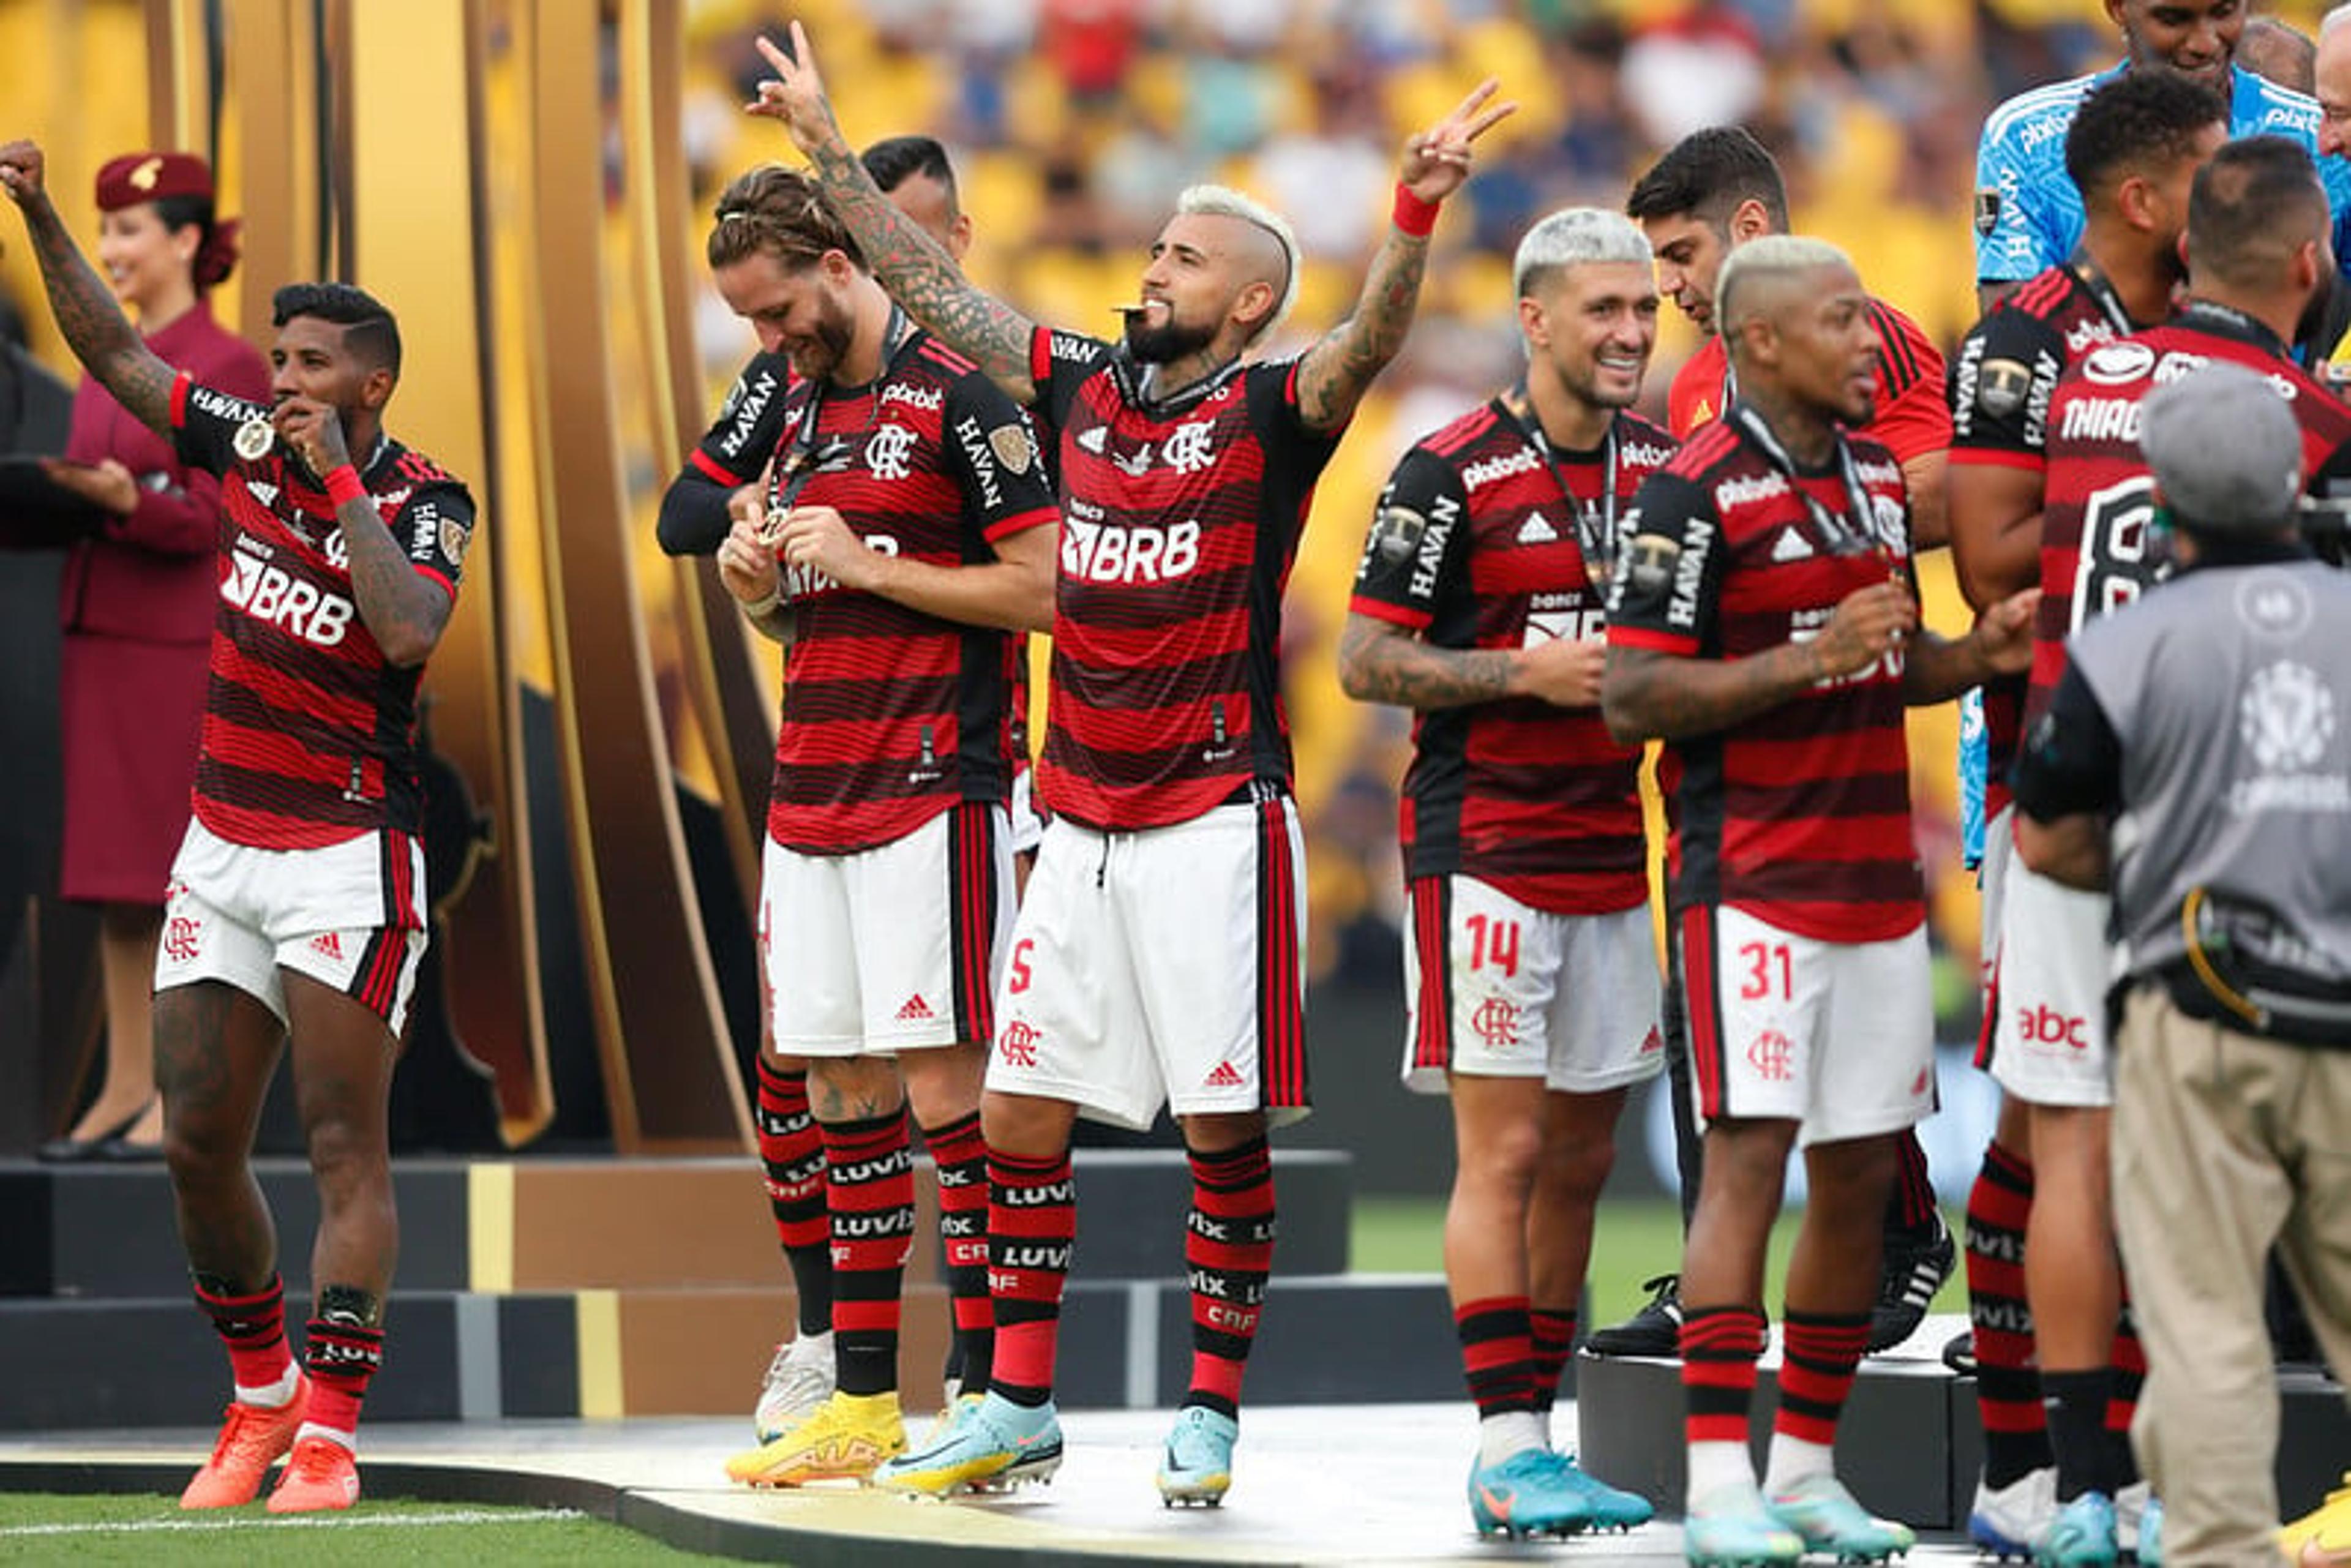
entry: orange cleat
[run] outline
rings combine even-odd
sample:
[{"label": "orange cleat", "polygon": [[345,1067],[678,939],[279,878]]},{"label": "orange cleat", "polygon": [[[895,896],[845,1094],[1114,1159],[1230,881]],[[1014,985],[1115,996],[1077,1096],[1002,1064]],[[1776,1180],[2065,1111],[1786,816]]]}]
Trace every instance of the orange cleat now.
[{"label": "orange cleat", "polygon": [[298,1441],[266,1505],[272,1514],[349,1510],[360,1498],[360,1481],[352,1451],[328,1438],[315,1437]]},{"label": "orange cleat", "polygon": [[284,1406],[270,1408],[232,1401],[211,1458],[183,1490],[179,1505],[185,1511],[240,1506],[254,1500],[271,1465],[291,1448],[306,1414],[310,1388],[307,1375],[298,1379],[294,1396]]}]

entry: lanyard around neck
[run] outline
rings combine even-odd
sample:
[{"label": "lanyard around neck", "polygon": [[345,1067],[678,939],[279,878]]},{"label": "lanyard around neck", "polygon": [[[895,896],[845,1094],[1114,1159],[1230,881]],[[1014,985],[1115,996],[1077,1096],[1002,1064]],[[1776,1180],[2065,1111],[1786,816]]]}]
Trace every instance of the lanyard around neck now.
[{"label": "lanyard around neck", "polygon": [[[810,480],[846,453],[852,442],[845,437],[820,443],[819,429],[823,404],[835,387],[829,378],[813,382],[791,438],[777,466],[768,507],[771,528],[779,526],[780,515],[790,508]],[[881,367],[873,381],[877,403],[867,428],[878,420],[880,384],[889,377],[899,354],[912,336],[912,324],[901,307],[893,302],[884,330]]]},{"label": "lanyard around neck", "polygon": [[1740,402],[1729,413],[1744,434],[1761,453],[1769,465],[1784,476],[1792,493],[1802,501],[1833,554],[1855,555],[1872,551],[1889,556],[1886,545],[1876,534],[1872,501],[1841,432],[1832,432],[1832,439],[1847,501],[1847,514],[1840,518],[1806,489],[1792,456],[1762,415],[1750,403]]},{"label": "lanyard around neck", "polygon": [[1602,489],[1597,503],[1587,503],[1578,498],[1555,458],[1552,442],[1534,416],[1526,386],[1523,381],[1499,401],[1519,433],[1546,467],[1569,507],[1589,582],[1595,588],[1605,586],[1612,570],[1617,541],[1619,446],[1616,421],[1612,417],[1604,443]]}]

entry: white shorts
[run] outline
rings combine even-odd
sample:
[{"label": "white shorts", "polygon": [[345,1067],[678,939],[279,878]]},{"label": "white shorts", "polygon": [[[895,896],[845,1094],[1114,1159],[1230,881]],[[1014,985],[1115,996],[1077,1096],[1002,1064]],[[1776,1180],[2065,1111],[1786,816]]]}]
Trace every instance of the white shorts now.
[{"label": "white shorts", "polygon": [[282,971],[293,971],[357,1000],[381,1019],[396,1039],[402,1031],[428,935],[423,925],[424,860],[419,840],[387,829],[322,849],[282,851],[233,844],[192,819],[172,868],[155,972],[157,992],[205,980],[223,982],[260,1000],[283,1025],[288,1019]]},{"label": "white shorts", "polygon": [[1223,805],[1183,823],[1135,832],[1102,833],[1061,817],[1049,823],[1014,933],[998,1005],[999,1027],[987,1080],[988,1090],[1071,1102],[1094,1119],[1143,1129],[1164,1102],[1176,1114],[1265,1112],[1274,1125],[1303,1117],[1309,1106],[1302,1016],[1305,938],[1305,862],[1296,810],[1288,799]]},{"label": "white shorts", "polygon": [[1883,1134],[1913,1125],[1936,1109],[1932,1010],[1927,938],[1923,925],[1900,937],[1870,943],[1834,943],[1787,933],[1736,907],[1698,907],[1682,912],[1678,922],[1687,998],[1696,1110],[1701,1124],[1717,1117],[1797,1120],[1801,1145]]},{"label": "white shorts", "polygon": [[1625,1086],[1656,1076],[1666,1061],[1659,1022],[1660,987],[1648,905],[1598,915],[1568,915],[1531,908],[1473,876],[1419,877],[1411,883],[1412,934],[1404,949],[1408,1019],[1403,1081],[1416,1092],[1443,1093],[1450,1072],[1482,1076],[1541,1078],[1553,1092],[1590,1093]]},{"label": "white shorts", "polygon": [[2004,1090],[2029,1104],[2101,1108],[2113,1104],[2113,1067],[2105,1002],[2111,956],[2107,936],[2109,896],[2061,884],[2032,871],[2019,858],[2012,858],[2004,879],[1995,983],[1985,1005],[1993,1011],[1989,1069]]},{"label": "white shorts", "polygon": [[2017,862],[2013,838],[2014,805],[2011,801],[1988,821],[1979,873],[1979,976],[1981,1009],[1974,1066],[1991,1071],[1999,1009],[2001,931],[2010,870]]},{"label": "white shorts", "polygon": [[758,936],[768,990],[773,1048],[784,1055],[843,1057],[985,1040],[990,1036],[991,1001],[1013,910],[1011,859],[1004,808],[993,803],[965,801],[887,844],[839,856],[805,853],[766,841]]},{"label": "white shorts", "polygon": [[1010,848],[1014,854],[1033,854],[1039,848],[1047,821],[1035,801],[1033,783],[1034,768],[1021,766],[1013,772],[1008,807]]}]

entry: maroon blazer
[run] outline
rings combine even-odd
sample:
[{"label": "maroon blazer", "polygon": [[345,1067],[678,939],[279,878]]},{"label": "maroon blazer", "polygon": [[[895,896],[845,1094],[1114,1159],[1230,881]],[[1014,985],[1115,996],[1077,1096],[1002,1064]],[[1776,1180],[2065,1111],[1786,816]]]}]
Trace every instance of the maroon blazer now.
[{"label": "maroon blazer", "polygon": [[[67,456],[89,464],[110,456],[126,465],[141,485],[141,502],[128,517],[108,517],[98,534],[74,544],[66,565],[60,596],[61,624],[68,632],[161,642],[207,643],[214,617],[219,523],[219,481],[210,474],[181,465],[169,442],[143,426],[97,382],[85,375],[76,392]],[[191,372],[196,382],[243,397],[267,402],[270,374],[264,358],[251,344],[220,326],[203,300],[146,341],[165,362]]]}]

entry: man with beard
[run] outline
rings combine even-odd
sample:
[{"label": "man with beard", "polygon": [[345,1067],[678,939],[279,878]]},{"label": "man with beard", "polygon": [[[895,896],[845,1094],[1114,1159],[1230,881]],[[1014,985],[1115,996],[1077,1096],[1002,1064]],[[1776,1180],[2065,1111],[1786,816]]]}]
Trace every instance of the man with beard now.
[{"label": "man with beard", "polygon": [[[1807,1550],[1866,1562],[1907,1551],[1912,1532],[1865,1514],[1834,1475],[1833,1440],[1869,1330],[1898,1138],[1933,1109],[1933,1048],[1923,878],[1913,835],[1904,715],[2025,663],[2034,593],[2002,601],[1955,643],[1920,628],[1909,565],[1904,480],[1886,447],[1844,432],[1869,421],[1879,342],[1862,283],[1843,253],[1816,239],[1770,235],[1740,247],[1726,263],[1718,298],[1740,398],[1642,487],[1633,538],[1612,584],[1602,706],[1618,742],[1667,741],[1684,761],[1669,867],[1706,1148],[1701,1190],[1684,1253],[1680,1346],[1688,1406],[1686,1551],[1691,1563],[1794,1563]],[[1749,1415],[1764,1335],[1763,1260],[1792,1150],[1802,1148],[1809,1190],[1786,1283],[1779,1406],[1761,1492],[1749,1458]]]},{"label": "man with beard", "polygon": [[[2065,670],[2065,639],[2093,619],[2134,601],[2168,571],[2168,555],[2152,545],[2153,483],[2138,443],[2141,405],[2154,391],[2210,361],[2249,366],[2291,393],[2314,488],[2351,468],[2351,413],[2293,363],[2287,346],[2335,277],[2325,202],[2308,152],[2288,139],[2258,136],[2223,145],[2194,177],[2186,226],[2189,298],[2171,322],[2095,349],[2060,381],[2050,408],[2047,475],[2040,552],[2043,601],[2023,729],[2031,735]],[[2072,1250],[2110,1254],[2114,1229],[2108,1157],[2115,1078],[2105,996],[2111,968],[2106,895],[2063,884],[2013,861],[2007,869],[2001,913],[2000,1034],[1991,1066],[2005,1092],[2030,1104],[2036,1165],[2061,1149],[2075,1191],[2062,1208],[2036,1201],[2033,1225],[2057,1220]],[[2128,1442],[2111,1418],[2112,1359],[2094,1349],[2114,1333],[2121,1270],[2071,1266],[2045,1272],[2029,1242],[2027,1287],[2042,1344],[2040,1377],[2057,1473],[2058,1514],[2037,1545],[2040,1561],[2061,1563],[2112,1561],[2120,1539],[2116,1503],[2139,1479]],[[2064,1323],[2081,1339],[2053,1346],[2044,1281],[2065,1294]],[[2145,1561],[2158,1516],[2150,1505],[2136,1548]]]},{"label": "man with beard", "polygon": [[[399,1239],[389,1160],[388,1095],[401,1033],[425,944],[421,789],[413,729],[421,668],[447,625],[475,514],[463,484],[384,433],[381,416],[399,381],[397,322],[379,301],[343,283],[292,284],[276,293],[271,407],[217,392],[155,356],[82,256],[44,191],[41,151],[23,141],[0,149],[0,184],[22,209],[59,330],[94,379],[189,464],[221,476],[220,577],[192,818],[172,866],[155,979],[156,1066],[178,1224],[196,1297],[227,1349],[235,1392],[212,1457],[183,1493],[183,1509],[249,1503],[279,1456],[290,1456],[267,1503],[273,1513],[348,1510],[358,1499],[355,1427],[384,1343],[383,1319]],[[320,1208],[310,1267],[315,1302],[298,1366],[287,1345],[275,1223],[250,1162],[265,1093],[290,1036],[296,1092]]]},{"label": "man with beard", "polygon": [[[2003,102],[1988,117],[1980,138],[1975,212],[1979,303],[1986,309],[2027,279],[2064,262],[2073,253],[2085,224],[2083,196],[2064,168],[2064,131],[2089,89],[2127,70],[2159,69],[2184,76],[2217,92],[2229,104],[2231,137],[2279,133],[2314,150],[2320,124],[2319,106],[2313,99],[2241,68],[2234,57],[2251,9],[2242,0],[2104,0],[2105,11],[2121,33],[2126,58],[2109,69],[2027,90]],[[2331,160],[2324,177],[2331,208],[2339,214],[2351,210],[2351,165]]]},{"label": "man with beard", "polygon": [[[2060,375],[2098,346],[2167,319],[2184,268],[2179,249],[2194,173],[2226,138],[2227,108],[2210,90],[2169,71],[2122,74],[2088,93],[2066,133],[2066,166],[2084,196],[2087,223],[2075,255],[2020,287],[1971,329],[1953,361],[1949,511],[1954,560],[1964,596],[1978,612],[2041,580],[2040,550],[2051,398]],[[2007,1098],[1967,1205],[1967,1271],[1985,1461],[1968,1525],[1972,1539],[1991,1551],[2028,1553],[2053,1512],[2054,1479],[2037,1371],[2116,1365],[2117,1416],[2126,1416],[2142,1365],[2135,1337],[2115,1324],[2112,1252],[2095,1210],[2079,1198],[2098,1176],[2081,1164],[2097,1153],[2065,1144],[2062,1118],[2036,1129],[2024,1102]],[[2020,675],[1985,690],[1984,807],[1990,817],[1981,869],[1981,956],[1986,1000],[1978,1065],[1991,1069],[2000,1049],[2013,1049],[2020,1013],[2003,1006],[1998,961],[2002,903],[2012,841],[2007,777],[2020,737],[2025,683]],[[2087,1291],[2064,1287],[2087,1276]]]},{"label": "man with beard", "polygon": [[1573,1346],[1596,1205],[1613,1161],[1614,1130],[1629,1088],[1664,1067],[1638,777],[1641,752],[1612,742],[1597,712],[1605,587],[1637,487],[1672,452],[1667,433],[1631,413],[1655,340],[1657,298],[1648,243],[1623,215],[1583,207],[1545,217],[1521,241],[1513,265],[1528,369],[1523,382],[1415,445],[1381,495],[1339,650],[1341,681],[1349,696],[1415,709],[1415,758],[1405,779],[1401,827],[1413,914],[1405,954],[1407,1086],[1450,1096],[1458,1152],[1444,1254],[1467,1381],[1481,1421],[1468,1503],[1480,1533],[1543,1534],[1640,1524],[1650,1503],[1593,1479],[1553,1447],[1549,1424],[1561,1372]]},{"label": "man with beard", "polygon": [[[717,289],[795,374],[760,522],[739,517],[717,556],[724,583],[764,631],[792,617],[758,920],[772,1040],[778,1053],[810,1059],[810,1103],[824,1142],[838,1389],[818,1411],[726,1466],[733,1479],[765,1487],[864,1477],[905,1447],[895,1385],[901,1291],[914,1222],[907,1106],[943,1169],[970,1169],[984,1159],[976,1118],[1011,900],[1006,635],[1050,622],[1054,512],[1025,419],[972,365],[914,328],[889,300],[810,181],[770,164],[741,176],[722,197],[707,255]],[[967,1366],[987,1363],[984,1273],[953,1270]]]},{"label": "man with beard", "polygon": [[1292,361],[1248,363],[1297,293],[1299,249],[1286,222],[1245,196],[1210,185],[1186,191],[1155,244],[1121,345],[1040,328],[972,287],[930,238],[883,199],[841,135],[800,27],[789,52],[760,41],[772,70],[752,110],[782,120],[891,294],[1035,411],[1053,446],[1064,511],[1042,793],[1054,814],[1016,928],[983,1115],[991,1160],[990,1276],[998,1322],[994,1380],[985,1401],[938,1442],[879,1471],[882,1485],[935,1495],[1052,1473],[1061,1456],[1052,1365],[1076,1213],[1068,1150],[1077,1113],[1141,1128],[1168,1103],[1188,1150],[1195,1186],[1186,1244],[1193,1304],[1193,1371],[1156,1475],[1165,1502],[1215,1504],[1229,1488],[1239,1391],[1271,1261],[1276,1211],[1267,1129],[1304,1113],[1302,857],[1277,667],[1280,600],[1314,483],[1372,379],[1399,348],[1413,314],[1439,203],[1466,179],[1472,142],[1511,108],[1488,105],[1491,82],[1405,148],[1392,226],[1352,317]]},{"label": "man with beard", "polygon": [[[794,1334],[776,1346],[755,1406],[754,1430],[763,1445],[821,1407],[837,1387],[831,1329],[832,1274],[822,1138],[810,1106],[807,1061],[776,1052],[763,1022],[763,1046],[756,1065],[755,1122],[765,1183],[780,1246],[794,1281]],[[792,373],[789,353],[761,350],[744,366],[711,427],[664,495],[656,530],[662,548],[669,554],[716,554],[729,534],[732,506],[764,512],[758,482],[785,438]],[[940,1224],[950,1277],[961,1270],[978,1283],[977,1301],[957,1290],[959,1320],[948,1363],[950,1389],[961,1379],[965,1341],[985,1329],[985,1157],[975,1111],[967,1128],[937,1128],[928,1144],[939,1178]],[[959,261],[971,241],[972,221],[959,207],[953,170],[940,143],[926,136],[899,136],[873,143],[861,156],[880,187]],[[1018,633],[1006,645],[1010,687],[1005,697],[1013,775],[1009,816],[1016,884],[1024,877],[1042,826],[1030,801],[1027,731],[1028,640]]]}]

